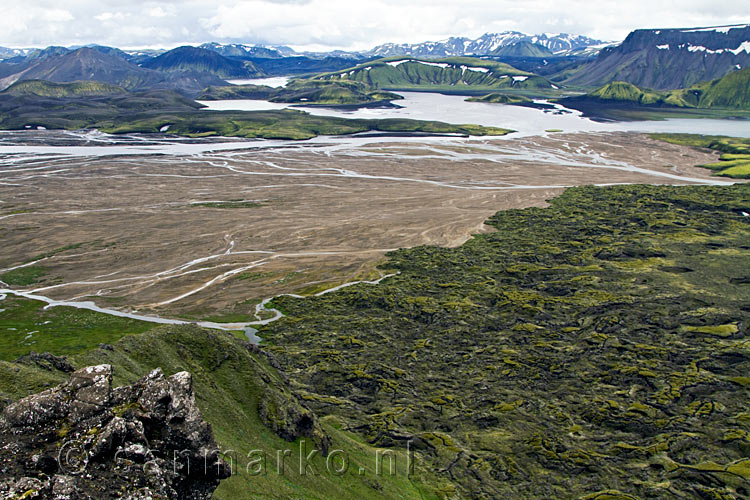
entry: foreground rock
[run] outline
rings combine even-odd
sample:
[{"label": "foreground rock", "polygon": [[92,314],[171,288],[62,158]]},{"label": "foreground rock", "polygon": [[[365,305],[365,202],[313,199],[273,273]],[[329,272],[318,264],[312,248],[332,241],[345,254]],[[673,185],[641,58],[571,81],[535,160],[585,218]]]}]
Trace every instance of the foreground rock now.
[{"label": "foreground rock", "polygon": [[191,375],[185,371],[166,377],[158,368],[131,386],[112,388],[112,367],[105,364],[74,371],[67,383],[20,400],[6,407],[0,419],[0,498],[162,498],[209,499],[221,480],[229,476],[229,468],[221,458],[209,424],[205,422],[195,403]]}]

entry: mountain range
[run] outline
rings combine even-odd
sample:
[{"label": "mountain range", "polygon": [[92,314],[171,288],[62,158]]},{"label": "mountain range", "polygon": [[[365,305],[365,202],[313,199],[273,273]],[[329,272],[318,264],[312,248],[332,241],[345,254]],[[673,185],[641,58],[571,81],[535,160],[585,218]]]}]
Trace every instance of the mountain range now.
[{"label": "mountain range", "polygon": [[0,88],[5,88],[19,80],[43,80],[54,82],[96,81],[120,86],[128,90],[173,89],[188,94],[194,94],[211,85],[219,85],[223,83],[222,79],[212,73],[196,71],[181,71],[169,72],[157,71],[141,67],[115,55],[111,55],[92,48],[83,48],[59,55],[42,58],[33,58],[24,63],[12,65],[5,64],[0,69]]},{"label": "mountain range", "polygon": [[498,33],[487,33],[478,38],[474,39],[463,37],[452,37],[442,41],[411,44],[401,44],[389,43],[378,46],[362,54],[369,56],[386,57],[393,56],[436,57],[480,55],[498,55],[503,48],[521,43],[527,46],[532,44],[548,51],[549,55],[567,55],[583,53],[593,48],[601,48],[609,43],[580,35],[558,34],[547,33],[536,35],[532,35],[514,31],[507,31]]},{"label": "mountain range", "polygon": [[720,78],[730,71],[750,66],[750,24],[704,28],[635,30],[621,44],[603,49],[595,59],[561,75],[563,82],[570,85],[593,86],[603,85],[613,81],[624,81],[643,87],[658,89],[672,89],[689,87],[699,82]]},{"label": "mountain range", "polygon": [[126,50],[98,45],[75,48],[52,46],[42,49],[0,49],[0,89],[22,80],[45,80],[53,82],[95,81],[118,86],[130,91],[170,89],[192,97],[199,95],[209,86],[221,87],[226,79],[249,79],[266,76],[293,75],[359,81],[376,88],[405,88],[426,87],[454,91],[477,86],[493,89],[512,88],[580,88],[587,90],[617,81],[627,82],[645,89],[661,90],[690,88],[698,83],[712,81],[750,65],[750,24],[707,28],[634,30],[621,44],[616,45],[579,35],[557,34],[529,35],[513,31],[485,34],[478,38],[454,37],[443,41],[412,44],[385,44],[364,52],[297,53],[290,47],[237,44],[205,43],[198,47],[184,46],[169,50]]}]

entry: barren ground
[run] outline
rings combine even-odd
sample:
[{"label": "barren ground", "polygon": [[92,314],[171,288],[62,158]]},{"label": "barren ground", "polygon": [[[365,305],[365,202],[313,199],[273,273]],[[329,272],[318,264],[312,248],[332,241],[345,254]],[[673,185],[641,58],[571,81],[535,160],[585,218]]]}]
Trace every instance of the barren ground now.
[{"label": "barren ground", "polygon": [[[421,142],[392,140],[366,144],[335,140],[256,150],[226,151],[179,156],[151,154],[106,157],[9,155],[0,156],[0,273],[48,254],[34,264],[47,270],[39,283],[20,288],[57,299],[88,298],[100,305],[195,318],[229,314],[250,315],[257,300],[281,293],[316,291],[357,278],[378,276],[375,266],[389,249],[425,244],[457,246],[484,228],[483,221],[498,210],[545,205],[545,201],[571,185],[623,183],[682,184],[710,178],[709,171],[694,166],[714,161],[714,155],[628,133],[562,134],[549,137],[483,140],[431,139]],[[233,201],[258,202],[260,206],[239,209],[196,204]]]}]

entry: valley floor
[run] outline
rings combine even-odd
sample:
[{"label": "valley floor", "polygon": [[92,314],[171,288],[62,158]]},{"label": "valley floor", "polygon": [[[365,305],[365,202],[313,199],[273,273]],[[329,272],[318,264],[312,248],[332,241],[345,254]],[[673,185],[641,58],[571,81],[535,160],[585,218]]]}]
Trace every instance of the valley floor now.
[{"label": "valley floor", "polygon": [[[279,143],[245,149],[240,141],[219,147],[207,142],[175,152],[171,146],[142,148],[131,137],[113,150],[79,147],[28,147],[28,154],[3,154],[0,175],[0,279],[15,287],[60,300],[93,300],[100,306],[145,311],[163,316],[236,322],[252,320],[257,301],[283,292],[312,293],[355,279],[379,277],[374,268],[389,250],[424,244],[458,246],[472,234],[490,230],[482,223],[497,210],[541,206],[571,185],[641,183],[657,184],[724,183],[696,165],[715,161],[715,155],[629,133],[595,134],[565,134],[511,139],[397,138],[321,139],[313,142]],[[67,136],[57,138],[64,144],[84,147]]]}]

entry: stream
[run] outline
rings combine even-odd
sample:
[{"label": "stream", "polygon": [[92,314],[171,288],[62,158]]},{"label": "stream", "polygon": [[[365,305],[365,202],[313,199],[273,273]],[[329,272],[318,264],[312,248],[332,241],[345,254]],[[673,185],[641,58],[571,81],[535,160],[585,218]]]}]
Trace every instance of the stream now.
[{"label": "stream", "polygon": [[[26,292],[5,288],[0,288],[0,302],[10,295],[43,302],[47,304],[44,309],[61,306],[88,310],[108,315],[158,324],[179,325],[193,324],[205,328],[227,331],[243,331],[248,341],[254,344],[259,344],[262,340],[257,334],[258,330],[256,326],[267,325],[284,317],[283,313],[277,309],[266,307],[272,300],[281,296],[287,296],[297,298],[305,298],[304,296],[293,294],[282,294],[264,299],[256,305],[255,312],[256,321],[233,323],[221,323],[205,321],[192,321],[173,319],[122,311],[98,306],[93,301],[73,301],[57,300],[30,292]],[[377,285],[384,279],[397,275],[394,273],[381,276],[378,280],[364,280],[349,282],[324,290],[313,295],[317,297],[348,287],[359,284]],[[261,319],[262,312],[274,314],[271,318]]]}]

